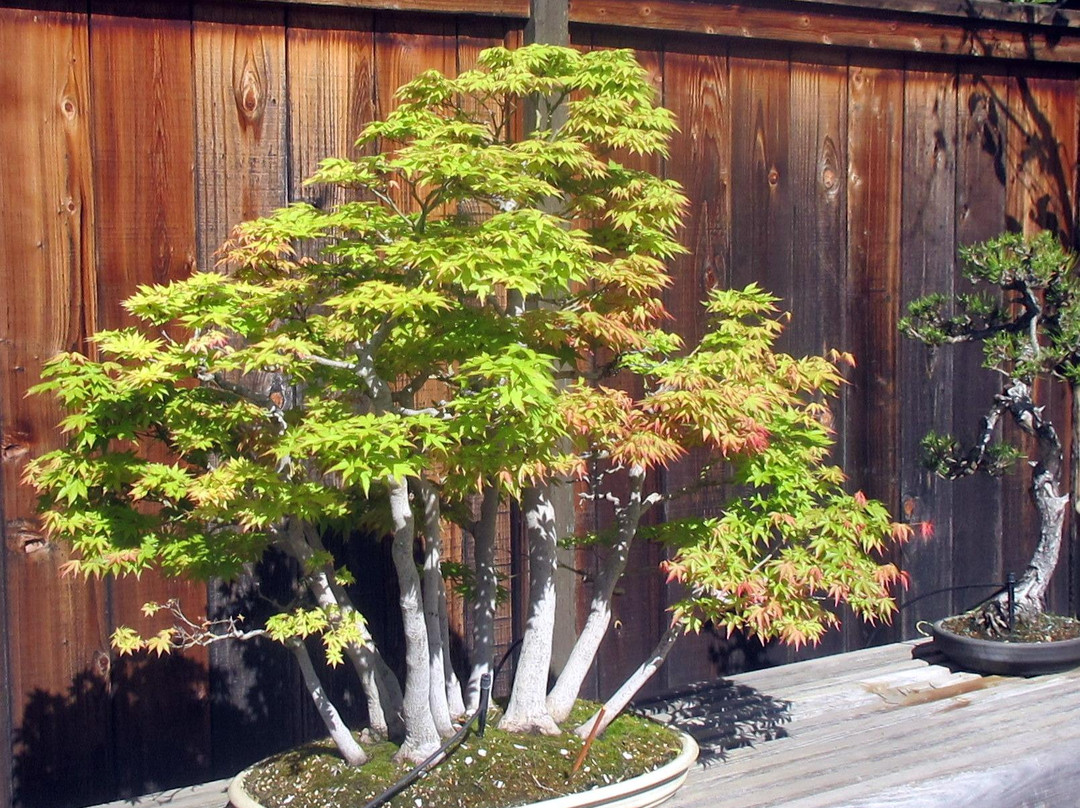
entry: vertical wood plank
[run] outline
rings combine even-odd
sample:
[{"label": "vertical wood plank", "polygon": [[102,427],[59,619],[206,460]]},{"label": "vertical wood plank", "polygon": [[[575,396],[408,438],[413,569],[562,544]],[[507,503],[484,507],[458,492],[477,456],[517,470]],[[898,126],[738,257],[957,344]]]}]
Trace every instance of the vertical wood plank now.
[{"label": "vertical wood plank", "polygon": [[[269,212],[287,201],[284,11],[272,7],[246,8],[200,3],[193,4],[193,75],[195,106],[195,167],[198,270],[212,270],[215,251],[237,223]],[[293,667],[279,649],[256,644],[217,643],[210,649],[211,737],[214,772],[222,774],[303,737],[302,723],[306,702],[295,697]],[[210,582],[207,610],[215,617],[242,612],[252,617],[251,581],[241,580],[234,583]],[[259,576],[270,576],[270,567],[261,564]]]},{"label": "vertical wood plank", "polygon": [[[732,53],[729,61],[732,105],[732,211],[731,284],[739,289],[753,281],[781,299],[781,307],[790,309],[795,295],[792,273],[792,176],[789,156],[790,112],[790,65],[786,50],[751,56]],[[781,341],[781,348],[786,350],[790,340],[786,335]]]},{"label": "vertical wood plank", "polygon": [[[672,268],[673,284],[664,297],[673,325],[688,346],[701,340],[707,321],[703,302],[713,288],[727,288],[731,283],[732,199],[732,105],[727,47],[712,44],[696,47],[684,42],[668,43],[664,53],[664,105],[676,114],[680,130],[674,135],[665,169],[666,177],[682,183],[689,202],[681,239],[691,253],[676,259]],[[661,673],[667,689],[713,677],[726,668],[738,669],[747,663],[740,645],[721,641],[711,633],[683,637],[672,649]],[[722,492],[700,492],[665,503],[663,516],[673,519],[720,513]],[[707,455],[693,451],[687,459],[672,464],[664,474],[664,487],[670,492],[692,485]],[[666,595],[669,604],[682,596],[681,588],[669,584]]]},{"label": "vertical wood plank", "polygon": [[236,224],[269,212],[286,201],[286,143],[284,11],[266,7],[255,9],[197,3],[194,8],[194,63],[196,111],[196,161],[198,245],[198,269],[207,270],[214,266],[213,254]]},{"label": "vertical wood plank", "polygon": [[[796,356],[824,353],[831,349],[850,350],[846,308],[847,284],[846,182],[848,97],[846,63],[827,64],[815,53],[815,62],[793,59],[791,69],[790,169],[792,205],[794,212],[792,231],[792,286],[790,348]],[[847,638],[856,644],[862,637],[856,618],[844,613],[840,629],[829,631],[818,645],[803,649],[798,658],[842,652]],[[841,429],[835,435],[837,441],[832,461],[846,468],[846,432]],[[838,427],[845,422],[843,398],[829,402],[833,425]]]},{"label": "vertical wood plank", "polygon": [[[932,291],[950,295],[954,288],[957,95],[955,72],[908,69],[905,77],[904,106],[901,305]],[[953,352],[932,350],[905,338],[900,345],[901,389],[901,471],[903,514],[906,521],[933,525],[933,540],[915,539],[903,548],[903,569],[912,576],[911,597],[950,586],[953,579],[944,560],[952,557],[953,484],[936,477],[920,463],[919,441],[930,430],[944,431],[952,426],[953,390]],[[905,636],[913,636],[917,622],[951,613],[951,593],[943,593],[940,598],[928,599],[904,611],[902,625]]]},{"label": "vertical wood plank", "polygon": [[[901,276],[900,255],[904,80],[899,64],[880,63],[851,65],[848,72],[847,197],[847,301],[850,347],[857,359],[845,405],[846,469],[854,487],[886,503],[898,520],[900,503],[899,414],[897,375],[899,333],[897,329]],[[891,632],[876,632],[875,640],[884,640]]]},{"label": "vertical wood plank", "polygon": [[[1008,82],[1002,73],[961,74],[958,81],[958,122],[956,212],[957,246],[967,245],[990,238],[1005,229],[1007,108]],[[952,570],[952,586],[969,586],[1002,580],[1002,479],[979,475],[952,483],[954,504]],[[987,411],[1000,387],[1000,378],[981,367],[983,354],[980,344],[950,346],[954,359],[954,378],[965,392],[954,400],[953,431],[966,446],[974,439],[981,417]],[[953,597],[953,609],[960,612],[992,594],[992,589],[958,590]],[[970,291],[970,285],[958,278],[959,291]]]},{"label": "vertical wood plank", "polygon": [[328,9],[314,10],[301,7],[289,10],[287,42],[288,72],[288,111],[290,124],[289,159],[289,199],[307,201],[319,207],[327,207],[345,201],[343,191],[322,186],[308,187],[301,185],[326,157],[355,157],[355,141],[364,126],[374,119],[374,46],[371,14],[364,12]]},{"label": "vertical wood plank", "polygon": [[[732,114],[732,197],[731,286],[738,289],[754,282],[779,299],[778,306],[785,311],[792,311],[797,293],[793,283],[793,180],[790,156],[791,110],[790,55],[787,48],[775,47],[763,52],[753,53],[732,47],[729,59]],[[790,650],[775,644],[770,647],[770,660],[775,664],[790,661]],[[792,351],[794,335],[788,330],[777,340],[776,349],[783,351]]]},{"label": "vertical wood plank", "polygon": [[[163,283],[188,276],[195,263],[195,190],[191,167],[195,152],[191,71],[191,25],[186,8],[176,9],[165,4],[97,2],[92,8],[90,36],[97,249],[100,263],[96,283],[100,299],[98,328],[121,328],[136,322],[120,305],[140,284]],[[208,657],[204,649],[173,655],[166,659],[118,658],[113,661],[112,680],[116,746],[125,751],[117,760],[119,793],[131,795],[206,778],[210,756]],[[150,627],[141,612],[142,603],[178,600],[192,617],[202,617],[206,603],[206,585],[148,574],[128,577],[111,584],[110,628],[128,624],[153,633],[170,622],[164,615]],[[172,717],[167,727],[156,719],[163,714]]]},{"label": "vertical wood plank", "polygon": [[92,167],[90,146],[87,20],[84,4],[53,5],[56,10],[0,10],[0,151],[5,156],[0,163],[0,288],[4,289],[0,320],[0,417],[3,431],[2,484],[8,660],[8,689],[14,738],[14,799],[17,804],[69,804],[111,797],[113,772],[107,690],[108,658],[103,584],[59,574],[68,552],[45,541],[36,517],[34,494],[20,479],[27,460],[58,445],[59,408],[47,398],[25,400],[26,389],[37,381],[43,362],[60,350],[82,350],[95,318]]}]

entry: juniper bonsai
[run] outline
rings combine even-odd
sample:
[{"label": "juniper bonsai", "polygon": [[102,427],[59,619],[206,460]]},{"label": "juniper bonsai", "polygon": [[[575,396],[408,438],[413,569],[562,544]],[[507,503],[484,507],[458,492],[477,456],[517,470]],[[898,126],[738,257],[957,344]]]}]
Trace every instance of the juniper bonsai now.
[{"label": "juniper bonsai", "polygon": [[[235,575],[274,547],[295,559],[300,570],[298,597],[262,626],[189,618],[172,605],[179,626],[148,638],[125,626],[112,642],[122,654],[265,635],[291,648],[328,729],[351,764],[365,757],[319,683],[308,656],[317,637],[330,664],[351,663],[365,694],[374,735],[395,736],[409,761],[426,758],[470,705],[492,663],[497,588],[493,558],[496,512],[508,499],[519,502],[527,529],[531,586],[521,664],[502,723],[517,731],[559,732],[610,621],[612,599],[633,541],[644,538],[669,544],[668,577],[686,585],[657,656],[681,633],[705,623],[795,643],[813,642],[837,619],[825,602],[847,603],[863,618],[886,620],[895,607],[887,589],[901,574],[874,554],[910,531],[891,523],[882,504],[845,490],[843,473],[831,465],[823,398],[837,390],[843,356],[794,358],[773,348],[785,318],[760,288],[711,292],[711,328],[698,345],[686,346],[666,328],[667,263],[683,250],[674,237],[686,202],[676,184],[619,163],[619,154],[664,155],[674,124],[629,52],[532,47],[484,51],[476,69],[451,78],[429,71],[400,89],[398,107],[359,136],[362,157],[327,159],[310,182],[347,190],[352,199],[325,209],[299,203],[239,226],[221,252],[221,266],[169,285],[143,287],[125,304],[145,325],[94,336],[94,358],[66,353],[50,362],[37,392],[51,391],[65,404],[68,445],[30,465],[50,534],[76,549],[72,569],[87,574]],[[361,525],[390,537],[407,654],[405,682],[395,679],[347,592],[352,576],[322,543],[323,530]],[[585,629],[549,693],[556,542],[576,539],[607,547]],[[473,636],[468,638],[471,672],[463,690],[450,665],[441,533],[449,518],[461,524],[475,543]],[[644,514],[683,492],[656,490],[650,473],[697,447],[712,452],[699,484],[739,492],[721,516],[642,527]],[[597,535],[557,536],[551,492],[562,485],[613,506],[615,528]],[[540,116],[522,137],[520,118],[527,106]],[[653,658],[634,681],[638,687],[659,661]]]},{"label": "juniper bonsai", "polygon": [[[1035,551],[1016,587],[1015,607],[1020,617],[1029,619],[1043,611],[1046,591],[1060,555],[1069,492],[1063,492],[1063,445],[1059,432],[1035,397],[1037,379],[1058,380],[1069,386],[1075,409],[1080,381],[1080,289],[1074,269],[1074,258],[1049,231],[1030,238],[1011,232],[959,250],[962,277],[983,289],[950,297],[935,293],[912,302],[899,327],[905,334],[934,348],[970,341],[984,345],[984,366],[1004,380],[981,420],[974,443],[966,448],[953,436],[931,433],[921,441],[927,467],[949,480],[982,472],[999,476],[1024,454],[1020,448],[996,440],[1000,420],[1006,416],[1033,440],[1031,497],[1037,512],[1039,537]],[[1007,626],[1007,593],[1003,592],[984,605],[978,618],[986,628],[1001,633]],[[1073,417],[1074,449],[1080,425]]]}]

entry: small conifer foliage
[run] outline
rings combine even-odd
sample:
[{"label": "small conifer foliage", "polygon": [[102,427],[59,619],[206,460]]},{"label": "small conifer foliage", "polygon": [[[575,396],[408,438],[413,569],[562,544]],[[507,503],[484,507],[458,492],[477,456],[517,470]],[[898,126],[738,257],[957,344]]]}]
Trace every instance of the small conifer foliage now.
[{"label": "small conifer foliage", "polygon": [[[75,549],[70,569],[86,575],[137,574],[148,569],[198,578],[234,576],[273,550],[297,561],[298,597],[263,625],[190,616],[177,604],[148,604],[174,613],[177,626],[150,637],[123,627],[112,638],[120,654],[259,636],[292,650],[328,729],[351,764],[366,757],[319,685],[309,654],[354,667],[366,698],[372,733],[397,739],[407,760],[426,757],[477,698],[480,675],[491,669],[498,584],[492,562],[496,515],[512,499],[522,509],[530,566],[527,632],[503,726],[524,731],[559,732],[611,619],[611,605],[633,541],[659,541],[669,548],[663,570],[682,594],[671,610],[670,638],[707,625],[800,645],[818,641],[843,603],[868,620],[887,620],[895,607],[888,588],[903,577],[881,554],[910,531],[892,523],[883,505],[846,489],[844,474],[831,463],[826,400],[837,391],[844,354],[795,358],[775,349],[786,318],[762,289],[712,290],[704,302],[710,324],[701,342],[687,346],[673,331],[663,301],[686,200],[675,183],[620,163],[620,155],[665,155],[675,125],[630,52],[533,46],[483,51],[476,68],[452,78],[430,71],[400,88],[396,109],[361,132],[356,157],[326,159],[311,180],[334,205],[294,204],[236,228],[216,267],[175,283],[143,287],[124,304],[142,325],[95,334],[90,355],[62,354],[51,360],[36,391],[56,395],[65,407],[66,446],[39,458],[29,467],[50,535]],[[358,526],[389,538],[408,656],[403,682],[388,667],[348,593],[353,577],[324,546],[326,529],[348,535]],[[553,687],[549,688],[556,542],[594,546],[602,560],[586,625]],[[469,681],[459,682],[449,661],[445,569],[469,583],[474,612]],[[594,535],[557,535],[557,494],[568,489],[611,510],[611,528]],[[663,521],[668,501],[709,489],[728,503],[712,516]],[[657,469],[706,457],[696,484],[678,492],[657,488]],[[442,532],[451,520],[472,534],[474,567],[442,557]]]}]

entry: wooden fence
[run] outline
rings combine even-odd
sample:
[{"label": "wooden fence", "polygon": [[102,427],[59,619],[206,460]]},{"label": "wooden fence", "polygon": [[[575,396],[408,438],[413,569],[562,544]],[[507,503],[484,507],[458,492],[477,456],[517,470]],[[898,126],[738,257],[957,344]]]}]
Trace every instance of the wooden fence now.
[{"label": "wooden fence", "polygon": [[[5,545],[0,556],[0,734],[0,798],[24,806],[73,806],[229,773],[246,761],[310,734],[315,726],[290,667],[265,648],[225,649],[150,664],[117,659],[107,645],[113,626],[137,621],[142,602],[177,597],[214,609],[250,607],[246,585],[203,587],[151,578],[117,583],[62,576],[65,551],[45,540],[35,519],[33,497],[19,479],[27,459],[56,444],[58,412],[48,401],[24,399],[44,360],[58,350],[79,350],[91,331],[128,322],[118,303],[140,283],[166,281],[207,265],[230,225],[295,199],[318,199],[299,184],[323,156],[347,153],[361,124],[386,112],[396,86],[427,67],[453,72],[468,66],[484,46],[520,43],[529,7],[521,0],[271,3],[55,2],[0,2],[0,517]],[[681,333],[701,333],[700,299],[709,286],[758,282],[781,296],[795,314],[785,346],[792,351],[850,350],[859,363],[834,411],[842,460],[856,485],[909,522],[933,526],[933,537],[911,541],[899,560],[913,578],[907,600],[939,588],[1000,580],[1005,570],[1020,570],[1034,542],[1023,471],[1003,481],[936,482],[919,466],[916,444],[927,428],[971,430],[992,387],[973,353],[932,353],[898,338],[896,322],[904,302],[927,291],[953,288],[955,247],[1007,229],[1055,228],[1075,242],[1080,19],[1074,12],[1022,9],[985,0],[706,2],[577,0],[570,6],[572,41],[579,47],[633,46],[682,126],[669,159],[652,167],[683,183],[693,203],[669,304]],[[633,569],[591,687],[604,692],[640,660],[660,632],[667,593],[656,571],[657,550],[641,549]],[[708,636],[677,646],[659,687],[784,658],[786,654]],[[819,654],[913,634],[916,623],[973,602],[979,593],[964,591],[920,600],[892,627],[872,633],[852,623],[822,645]],[[1053,607],[1075,611],[1080,568],[1073,539],[1051,595]],[[1043,390],[1048,408],[1068,424],[1068,402],[1059,390]],[[714,511],[718,503],[698,498],[672,507]],[[681,486],[688,472],[676,466],[660,482]]]}]

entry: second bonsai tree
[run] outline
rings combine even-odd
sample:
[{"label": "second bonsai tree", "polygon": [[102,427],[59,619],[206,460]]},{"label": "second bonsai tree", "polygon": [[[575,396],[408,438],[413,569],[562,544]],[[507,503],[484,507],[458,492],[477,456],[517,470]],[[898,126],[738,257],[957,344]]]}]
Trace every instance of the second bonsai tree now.
[{"label": "second bonsai tree", "polygon": [[[980,422],[975,440],[966,448],[954,437],[931,432],[921,442],[927,466],[951,480],[980,472],[999,475],[1026,452],[996,440],[1002,418],[1009,418],[1031,441],[1032,482],[1030,492],[1038,517],[1038,541],[1033,555],[1015,587],[1014,608],[1017,617],[1030,621],[1043,612],[1046,592],[1060,555],[1070,492],[1063,490],[1064,461],[1062,436],[1035,398],[1035,386],[1039,379],[1063,381],[1070,389],[1075,408],[1080,387],[1080,285],[1074,272],[1074,258],[1049,231],[1030,238],[1010,232],[960,250],[963,278],[990,291],[952,295],[933,294],[912,302],[899,327],[905,334],[934,348],[959,343],[981,343],[984,349],[984,366],[1003,380]],[[991,635],[1004,633],[1008,624],[1008,592],[1002,592],[982,606],[976,619]],[[1074,434],[1080,428],[1074,415]]]}]

